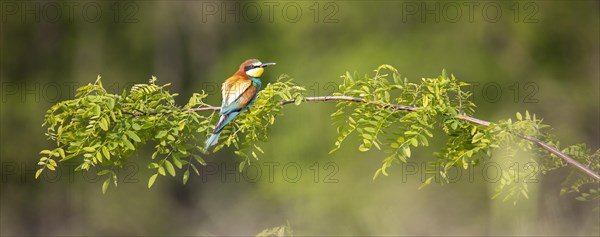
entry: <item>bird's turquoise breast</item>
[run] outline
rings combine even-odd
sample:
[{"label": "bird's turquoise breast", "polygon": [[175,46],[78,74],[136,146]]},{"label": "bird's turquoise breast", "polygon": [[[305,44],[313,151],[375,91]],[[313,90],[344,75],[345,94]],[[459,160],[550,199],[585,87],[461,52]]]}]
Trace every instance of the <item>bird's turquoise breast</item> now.
[{"label": "bird's turquoise breast", "polygon": [[249,77],[256,89],[256,93],[252,98],[248,104],[248,106],[249,106],[253,105],[257,95],[261,88],[262,83],[260,79],[259,78]]},{"label": "bird's turquoise breast", "polygon": [[256,89],[257,93],[261,88],[262,83],[260,79],[259,78],[249,77],[253,84],[256,87],[257,91]]}]

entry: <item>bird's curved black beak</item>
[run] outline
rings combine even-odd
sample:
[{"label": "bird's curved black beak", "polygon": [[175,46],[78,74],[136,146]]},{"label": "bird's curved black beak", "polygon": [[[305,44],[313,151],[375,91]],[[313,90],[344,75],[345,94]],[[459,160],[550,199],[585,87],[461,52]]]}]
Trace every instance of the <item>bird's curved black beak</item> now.
[{"label": "bird's curved black beak", "polygon": [[273,62],[269,62],[267,63],[262,63],[259,67],[263,68],[268,66],[275,65],[277,64]]}]

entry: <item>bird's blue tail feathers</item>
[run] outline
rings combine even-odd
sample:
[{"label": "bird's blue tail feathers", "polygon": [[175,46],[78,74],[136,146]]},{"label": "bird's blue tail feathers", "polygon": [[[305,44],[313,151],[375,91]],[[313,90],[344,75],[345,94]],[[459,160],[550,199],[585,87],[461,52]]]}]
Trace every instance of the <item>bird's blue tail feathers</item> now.
[{"label": "bird's blue tail feathers", "polygon": [[206,142],[206,150],[217,143],[218,141],[219,136],[225,126],[226,125],[230,122],[240,113],[239,111],[235,111],[228,114],[222,114],[220,118],[218,123],[217,123],[213,132]]},{"label": "bird's blue tail feathers", "polygon": [[220,132],[216,134],[211,134],[211,135],[206,141],[206,150],[208,150],[211,146],[215,145],[218,141],[218,140],[220,133]]}]

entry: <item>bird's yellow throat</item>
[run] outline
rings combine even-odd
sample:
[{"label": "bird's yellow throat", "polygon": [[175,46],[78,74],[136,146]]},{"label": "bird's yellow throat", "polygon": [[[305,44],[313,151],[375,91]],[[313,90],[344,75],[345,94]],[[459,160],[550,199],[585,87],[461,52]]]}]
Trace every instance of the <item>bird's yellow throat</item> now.
[{"label": "bird's yellow throat", "polygon": [[250,70],[246,71],[246,73],[248,76],[256,78],[260,77],[263,73],[264,72],[264,68],[260,67],[256,68],[254,68]]}]

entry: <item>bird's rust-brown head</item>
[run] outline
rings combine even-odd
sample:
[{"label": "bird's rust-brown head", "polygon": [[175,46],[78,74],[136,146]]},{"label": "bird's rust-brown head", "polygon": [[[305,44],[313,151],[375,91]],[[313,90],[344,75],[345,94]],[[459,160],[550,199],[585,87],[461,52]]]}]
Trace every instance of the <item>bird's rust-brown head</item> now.
[{"label": "bird's rust-brown head", "polygon": [[239,74],[244,75],[249,77],[258,78],[263,74],[264,70],[264,68],[268,66],[275,65],[275,63],[271,62],[267,63],[263,63],[256,59],[249,59],[247,60],[241,64],[236,74]]}]

